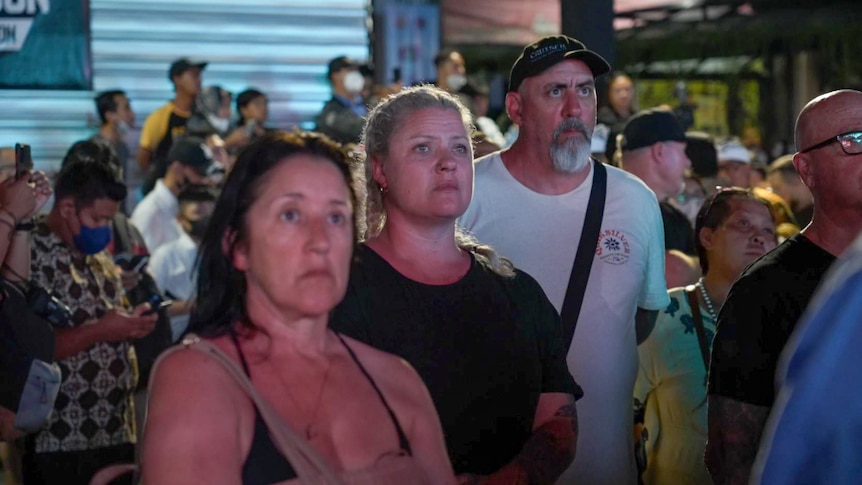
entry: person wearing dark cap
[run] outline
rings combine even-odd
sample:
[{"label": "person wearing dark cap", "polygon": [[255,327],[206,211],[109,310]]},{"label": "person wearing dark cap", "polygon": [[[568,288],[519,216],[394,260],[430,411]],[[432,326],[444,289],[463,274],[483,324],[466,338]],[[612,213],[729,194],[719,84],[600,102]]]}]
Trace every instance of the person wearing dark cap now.
[{"label": "person wearing dark cap", "polygon": [[165,158],[175,138],[185,133],[186,126],[194,101],[201,89],[201,73],[208,63],[182,58],[172,62],[167,76],[174,87],[175,95],[173,99],[149,115],[144,122],[141,134],[137,159],[139,167],[146,179],[142,189],[144,194],[152,190],[155,180],[163,176],[166,167]]},{"label": "person wearing dark cap", "polygon": [[175,303],[170,307],[172,340],[177,341],[187,328],[191,309],[194,299],[196,281],[195,262],[198,256],[198,251],[213,211],[218,194],[214,188],[206,186],[188,186],[178,194],[179,208],[176,218],[183,230],[183,234],[177,239],[160,247],[152,256],[148,269],[159,286]]},{"label": "person wearing dark cap", "polygon": [[[521,128],[518,138],[510,148],[476,161],[474,198],[459,223],[538,280],[551,302],[562,315],[568,366],[576,381],[582,384],[585,396],[577,402],[579,427],[576,460],[562,476],[560,483],[620,484],[636,482],[633,448],[632,392],[637,370],[636,328],[654,321],[656,312],[669,304],[664,279],[663,237],[659,207],[654,194],[638,178],[613,167],[606,167],[590,158],[592,132],[596,123],[595,78],[610,72],[608,63],[580,42],[567,36],[550,36],[527,46],[512,67],[506,99],[507,115]],[[590,267],[588,278],[580,312],[568,310],[579,302],[565,299],[577,252],[595,255]],[[578,247],[586,218],[597,220],[598,238]],[[600,193],[604,175],[607,193],[602,210],[586,211],[591,193]]]},{"label": "person wearing dark cap", "polygon": [[363,118],[367,112],[367,108],[360,94],[365,86],[365,79],[359,71],[359,64],[344,55],[330,61],[328,65],[327,77],[331,85],[332,91],[332,98],[324,105],[322,110],[314,119],[316,126],[315,130],[328,136],[339,143],[358,143],[364,123]]},{"label": "person wearing dark cap", "polygon": [[150,252],[154,252],[161,246],[177,239],[183,234],[183,230],[176,220],[178,209],[178,194],[189,185],[213,185],[213,178],[221,169],[220,164],[214,161],[212,149],[208,147],[204,139],[193,137],[182,137],[174,143],[167,155],[168,162],[165,176],[157,181],[154,188],[136,207],[131,217],[131,221],[140,231]]},{"label": "person wearing dark cap", "polygon": [[666,250],[678,250],[690,255],[696,255],[692,227],[687,218],[682,212],[668,203],[669,199],[681,193],[684,187],[686,170],[692,165],[686,154],[686,135],[675,115],[670,110],[652,109],[638,113],[626,123],[619,141],[619,148],[622,154],[622,168],[641,179],[655,194],[659,202],[663,220]]}]

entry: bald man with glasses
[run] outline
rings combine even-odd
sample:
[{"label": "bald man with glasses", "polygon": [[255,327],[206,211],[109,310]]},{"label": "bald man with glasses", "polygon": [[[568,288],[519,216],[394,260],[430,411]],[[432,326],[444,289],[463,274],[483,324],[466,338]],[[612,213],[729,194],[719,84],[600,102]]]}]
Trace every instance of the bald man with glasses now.
[{"label": "bald man with glasses", "polygon": [[720,484],[748,483],[764,426],[775,399],[774,382],[777,362],[785,345],[825,272],[862,230],[862,91],[840,90],[822,95],[807,103],[796,120],[796,147],[793,162],[804,184],[811,190],[814,200],[814,214],[810,225],[755,262],[736,280],[720,313],[712,352],[708,389],[708,441],[706,451],[706,462],[714,482]]}]

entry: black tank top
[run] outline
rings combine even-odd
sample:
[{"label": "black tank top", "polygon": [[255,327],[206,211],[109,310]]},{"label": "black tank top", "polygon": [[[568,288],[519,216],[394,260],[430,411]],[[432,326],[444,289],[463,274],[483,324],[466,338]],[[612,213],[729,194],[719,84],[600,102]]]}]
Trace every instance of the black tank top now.
[{"label": "black tank top", "polygon": [[[297,474],[284,456],[280,453],[269,435],[268,429],[259,411],[255,407],[255,423],[252,444],[243,466],[242,477],[244,485],[267,485],[291,479],[297,478]],[[393,423],[397,433],[401,450],[408,455],[412,456],[412,452],[409,442],[394,413],[381,391],[348,344],[339,333],[334,333],[338,338],[360,370],[367,379],[381,400]],[[249,368],[237,338],[235,334],[231,333],[231,337],[237,349],[242,366],[247,376],[251,379]]]}]

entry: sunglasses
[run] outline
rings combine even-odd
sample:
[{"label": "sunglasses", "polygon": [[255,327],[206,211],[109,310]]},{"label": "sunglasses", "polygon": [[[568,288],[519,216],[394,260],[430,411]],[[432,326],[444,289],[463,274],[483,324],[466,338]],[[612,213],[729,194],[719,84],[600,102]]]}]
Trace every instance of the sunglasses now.
[{"label": "sunglasses", "polygon": [[833,142],[837,141],[845,153],[849,155],[853,155],[862,153],[862,131],[853,131],[835,136],[800,151],[799,153],[805,153],[825,146]]}]

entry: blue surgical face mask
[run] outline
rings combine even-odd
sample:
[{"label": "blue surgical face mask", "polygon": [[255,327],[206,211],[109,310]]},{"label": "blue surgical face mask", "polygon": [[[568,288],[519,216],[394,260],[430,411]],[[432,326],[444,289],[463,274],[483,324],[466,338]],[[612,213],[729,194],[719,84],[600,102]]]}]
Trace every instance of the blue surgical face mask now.
[{"label": "blue surgical face mask", "polygon": [[92,255],[98,253],[106,248],[111,238],[111,232],[109,226],[102,226],[94,228],[88,226],[82,223],[80,229],[80,234],[73,236],[73,243],[78,250],[87,255]]}]

